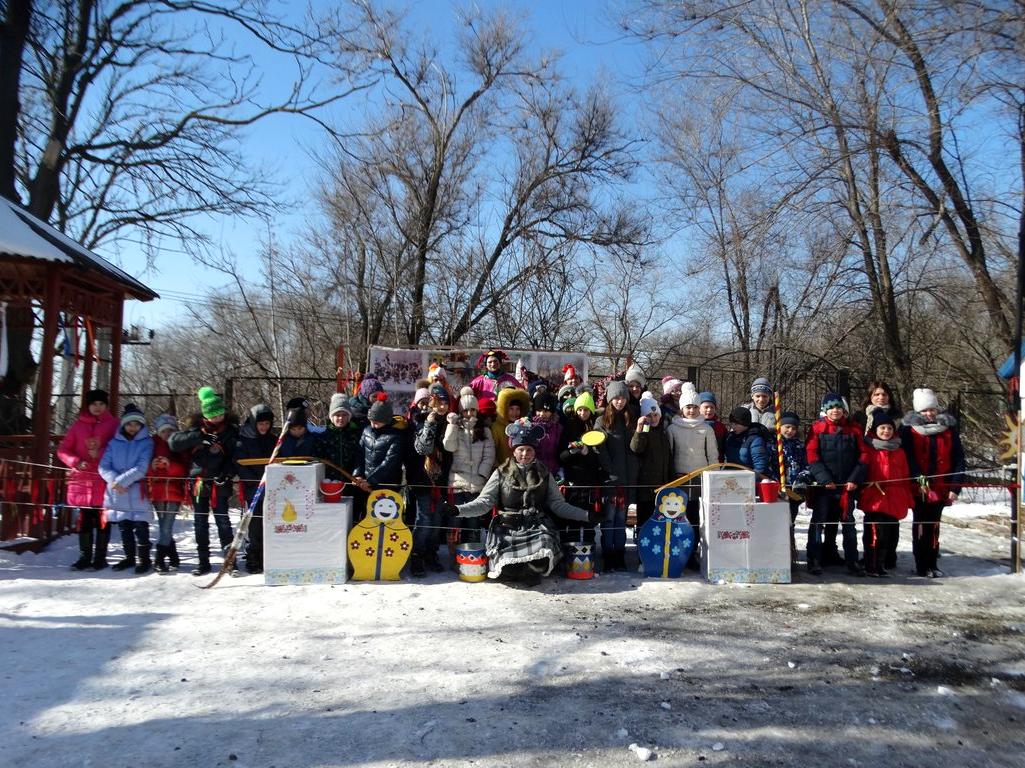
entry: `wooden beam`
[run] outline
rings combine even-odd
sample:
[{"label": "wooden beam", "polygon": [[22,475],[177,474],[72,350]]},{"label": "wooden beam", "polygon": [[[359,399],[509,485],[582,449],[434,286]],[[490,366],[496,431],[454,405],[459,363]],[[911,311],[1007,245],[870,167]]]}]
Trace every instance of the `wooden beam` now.
[{"label": "wooden beam", "polygon": [[43,336],[33,410],[33,461],[42,464],[49,463],[50,457],[51,408],[54,368],[53,363],[58,315],[60,311],[61,273],[60,269],[51,269],[47,277],[46,296],[43,302],[44,321],[43,326]]},{"label": "wooden beam", "polygon": [[111,337],[112,349],[110,367],[110,390],[109,394],[111,411],[118,416],[118,396],[120,384],[121,351],[122,341],[123,309],[125,296],[122,292],[116,299],[115,321],[111,331]]}]

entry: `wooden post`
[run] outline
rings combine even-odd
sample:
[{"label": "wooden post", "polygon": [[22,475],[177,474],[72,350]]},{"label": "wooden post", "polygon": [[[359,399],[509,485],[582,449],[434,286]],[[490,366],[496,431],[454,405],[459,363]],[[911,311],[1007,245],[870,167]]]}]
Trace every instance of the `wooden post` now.
[{"label": "wooden post", "polygon": [[111,342],[112,346],[110,366],[110,387],[109,396],[110,408],[114,415],[118,416],[122,336],[123,308],[125,298],[123,293],[116,296],[116,306],[115,319],[111,329]]},{"label": "wooden post", "polygon": [[32,461],[41,464],[49,464],[50,459],[51,405],[54,369],[53,363],[58,314],[61,308],[61,274],[59,269],[51,269],[47,278],[46,295],[43,307],[44,314],[43,337],[40,354],[40,364],[33,406],[33,440]]}]

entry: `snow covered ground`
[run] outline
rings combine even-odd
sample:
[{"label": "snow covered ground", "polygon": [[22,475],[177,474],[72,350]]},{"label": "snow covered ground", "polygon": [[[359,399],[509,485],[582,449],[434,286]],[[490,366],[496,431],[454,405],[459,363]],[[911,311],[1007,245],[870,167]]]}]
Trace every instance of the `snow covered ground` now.
[{"label": "snow covered ground", "polygon": [[[902,530],[899,575],[889,581],[858,579],[828,571],[823,579],[802,574],[789,586],[715,586],[690,575],[679,581],[657,581],[620,573],[582,582],[551,578],[539,590],[457,582],[453,574],[434,575],[422,582],[266,588],[259,577],[226,579],[212,591],[200,591],[190,575],[74,574],[75,542],[69,536],[40,555],[0,553],[0,648],[3,654],[2,764],[12,766],[218,766],[296,768],[320,766],[621,766],[637,764],[649,748],[656,763],[669,765],[1018,766],[1025,764],[1025,581],[1008,573],[1007,534],[971,519],[1006,516],[1007,504],[999,498],[954,506],[942,535],[944,580],[911,579],[910,529]],[[181,531],[178,544],[191,564],[192,539]]]}]

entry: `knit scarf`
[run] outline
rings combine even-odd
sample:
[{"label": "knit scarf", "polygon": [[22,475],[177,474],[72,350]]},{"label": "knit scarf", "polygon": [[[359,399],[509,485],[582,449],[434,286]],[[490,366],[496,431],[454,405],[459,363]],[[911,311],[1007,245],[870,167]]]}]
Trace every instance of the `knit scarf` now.
[{"label": "knit scarf", "polygon": [[923,424],[917,424],[911,427],[918,434],[929,436],[939,434],[948,429],[948,425],[934,422]]},{"label": "knit scarf", "polygon": [[888,440],[884,440],[874,437],[870,441],[871,443],[876,450],[889,451],[895,450],[901,447],[901,442],[898,436]]}]

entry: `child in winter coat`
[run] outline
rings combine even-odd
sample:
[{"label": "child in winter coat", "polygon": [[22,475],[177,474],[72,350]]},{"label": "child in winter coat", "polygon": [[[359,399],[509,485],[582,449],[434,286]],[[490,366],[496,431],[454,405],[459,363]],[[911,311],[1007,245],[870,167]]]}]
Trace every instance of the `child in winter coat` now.
[{"label": "child in winter coat", "polygon": [[148,476],[148,486],[149,496],[157,513],[159,534],[156,549],[156,571],[166,573],[172,568],[178,568],[180,563],[173,534],[177,515],[186,496],[186,480],[188,469],[188,457],[184,454],[171,452],[167,440],[178,428],[177,418],[169,414],[162,414],[154,421],[153,453]]},{"label": "child in winter coat", "polygon": [[636,500],[636,482],[639,464],[636,456],[629,448],[631,438],[636,426],[636,418],[629,406],[629,389],[624,381],[611,381],[606,389],[607,407],[596,423],[596,429],[606,436],[599,450],[599,459],[608,479],[608,487],[603,494],[604,513],[601,522],[602,557],[604,569],[611,571],[625,571],[626,521],[626,508]]},{"label": "child in winter coat", "polygon": [[630,441],[630,449],[639,459],[639,468],[637,480],[636,510],[636,532],[647,522],[654,512],[656,490],[673,478],[673,454],[668,435],[668,424],[671,417],[665,414],[651,392],[646,391],[642,395],[640,402],[641,415]]},{"label": "child in winter coat", "polygon": [[772,461],[764,428],[759,424],[752,422],[750,409],[739,405],[730,414],[729,419],[731,430],[724,443],[725,461],[743,465],[763,475],[775,477],[774,467],[777,463]]},{"label": "child in winter coat", "polygon": [[[325,466],[325,478],[332,480],[348,480],[344,473],[351,475],[355,465],[361,430],[353,419],[348,399],[344,393],[334,393],[331,398],[328,411],[329,422],[325,431],[318,436],[314,448],[314,456],[329,461]],[[363,512],[359,507],[355,507],[354,512],[358,513]]]},{"label": "child in winter coat", "polygon": [[[478,415],[479,404],[471,387],[463,387],[460,392],[458,413],[449,413],[442,446],[453,455],[449,478],[454,492],[454,504],[463,504],[478,496],[493,471],[495,464],[495,447],[488,425]],[[459,520],[461,528],[460,538],[464,543],[481,540],[482,518],[463,518]]]},{"label": "child in winter coat", "polygon": [[781,426],[782,448],[784,459],[785,484],[789,494],[789,505],[791,520],[791,550],[792,562],[796,562],[795,521],[808,484],[811,480],[811,473],[808,465],[805,445],[799,436],[800,419],[797,413],[785,410],[781,415]]},{"label": "child in winter coat", "polygon": [[212,507],[220,545],[223,550],[230,546],[233,536],[228,511],[232,493],[231,479],[235,471],[234,453],[238,439],[237,419],[228,414],[222,398],[210,387],[201,387],[196,394],[200,404],[200,413],[191,416],[185,429],[171,435],[167,443],[172,451],[189,453],[190,459],[189,475],[192,479],[193,516],[199,564],[192,572],[193,577],[211,573],[209,519]]},{"label": "child in winter coat", "polygon": [[537,391],[532,399],[533,412],[531,420],[534,425],[541,427],[544,431],[544,435],[540,440],[536,449],[536,460],[541,461],[548,469],[557,482],[561,482],[563,474],[558,458],[562,427],[557,415],[557,402],[555,397],[546,391]]},{"label": "child in winter coat", "polygon": [[916,572],[920,576],[935,578],[945,575],[937,568],[940,519],[944,508],[957,500],[964,477],[965,460],[956,420],[950,414],[940,411],[937,398],[932,389],[914,389],[913,398],[914,411],[906,415],[901,433],[902,443],[907,456],[911,477],[916,479],[916,499],[914,509],[912,533]]},{"label": "child in winter coat", "polygon": [[[559,461],[563,469],[566,485],[564,497],[573,506],[587,510],[591,519],[596,519],[601,502],[600,487],[603,483],[604,475],[598,453],[598,449],[587,446],[581,440],[584,434],[594,429],[595,402],[589,391],[576,396],[573,402],[572,420],[567,421],[561,435],[561,446]],[[556,519],[561,528],[563,542],[582,542],[593,543],[595,539],[594,525],[587,521]]]},{"label": "child in winter coat", "polygon": [[[673,475],[681,477],[718,461],[719,450],[714,431],[700,414],[699,396],[692,382],[683,382],[679,404],[680,413],[672,419],[668,429],[668,439],[673,461]],[[699,531],[701,487],[700,478],[690,480],[686,487],[688,498],[686,517],[695,530]],[[692,550],[689,566],[697,571],[699,565],[697,547]]]},{"label": "child in winter coat", "polygon": [[718,458],[720,462],[725,461],[725,441],[731,430],[724,422],[719,419],[717,401],[713,392],[706,391],[699,393],[699,410],[701,415],[712,428],[716,437],[719,453]]},{"label": "child in winter coat", "polygon": [[772,402],[773,394],[772,387],[767,378],[759,377],[754,380],[750,390],[752,401],[746,405],[752,415],[752,423],[760,424],[770,430],[775,430],[775,416]]},{"label": "child in winter coat", "polygon": [[146,574],[152,567],[149,525],[153,517],[152,507],[146,496],[146,478],[154,448],[142,412],[133,404],[127,404],[121,419],[121,427],[107,446],[99,465],[99,472],[107,484],[104,500],[104,508],[110,522],[119,524],[125,558],[113,566],[112,570],[118,571],[134,568],[135,574]]},{"label": "child in winter coat", "polygon": [[807,456],[812,474],[818,487],[814,489],[811,523],[808,534],[808,570],[815,575],[821,575],[825,555],[830,554],[823,551],[823,536],[829,537],[828,527],[841,523],[845,565],[853,575],[866,576],[864,568],[858,563],[857,539],[853,516],[853,501],[857,485],[864,477],[866,466],[866,446],[858,426],[848,420],[846,407],[842,397],[834,393],[828,393],[823,397],[821,408],[825,415],[812,425],[807,446]]},{"label": "child in winter coat", "polygon": [[101,570],[108,567],[106,557],[110,533],[108,521],[101,514],[106,483],[96,470],[107,445],[119,428],[119,420],[109,412],[107,391],[96,389],[86,392],[85,407],[58,447],[57,456],[69,469],[66,500],[69,507],[77,508],[80,557],[70,568],[74,570]]},{"label": "child in winter coat", "polygon": [[416,515],[413,536],[413,551],[410,563],[410,574],[418,578],[426,576],[426,567],[438,573],[446,570],[438,556],[438,548],[443,538],[442,504],[450,501],[448,497],[449,475],[453,459],[452,453],[444,449],[443,441],[450,407],[448,390],[438,381],[430,385],[430,412],[417,432],[414,441],[414,449],[419,458],[423,472],[415,482],[413,490],[416,501]]},{"label": "child in winter coat", "polygon": [[860,494],[859,507],[864,511],[864,528],[863,539],[865,566],[869,577],[889,577],[885,565],[891,552],[895,560],[899,521],[906,517],[910,508],[914,506],[911,477],[907,458],[895,429],[894,419],[888,413],[878,412],[872,422],[873,433],[868,439],[866,486]]},{"label": "child in winter coat", "polygon": [[[247,510],[255,496],[266,467],[266,460],[270,458],[277,440],[274,428],[274,413],[270,406],[262,403],[252,407],[239,432],[239,438],[233,455],[244,503]],[[253,517],[248,530],[248,542],[246,548],[246,571],[251,574],[260,574],[263,569],[263,500],[262,496],[253,511]]]}]

